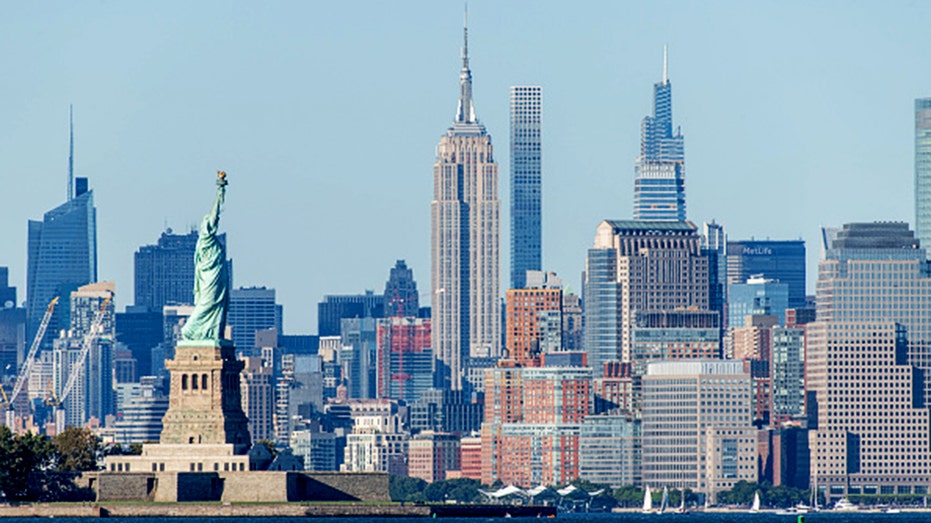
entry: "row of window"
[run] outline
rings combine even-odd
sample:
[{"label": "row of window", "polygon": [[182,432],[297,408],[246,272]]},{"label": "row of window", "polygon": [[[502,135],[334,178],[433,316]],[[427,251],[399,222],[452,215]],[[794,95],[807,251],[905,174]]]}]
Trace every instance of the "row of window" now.
[{"label": "row of window", "polygon": [[188,390],[190,385],[190,390],[208,390],[208,374],[205,373],[200,375],[196,374],[181,374],[181,390]]}]

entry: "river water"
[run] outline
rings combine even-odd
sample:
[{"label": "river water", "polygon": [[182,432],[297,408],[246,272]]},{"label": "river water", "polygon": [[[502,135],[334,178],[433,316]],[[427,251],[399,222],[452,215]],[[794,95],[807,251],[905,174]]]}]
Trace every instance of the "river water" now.
[{"label": "river water", "polygon": [[[779,523],[799,523],[796,515],[778,515],[774,513],[751,514],[744,512],[722,513],[702,513],[698,512],[685,515],[668,514],[660,515],[647,515],[636,513],[588,513],[560,514],[555,520],[571,522],[594,521],[604,523],[675,521],[682,521],[686,523],[735,523],[742,522]],[[277,523],[333,523],[347,521],[354,523],[423,523],[430,518],[232,518],[225,517],[213,518],[124,518],[112,517],[107,519],[108,523],[268,523],[273,520]],[[878,513],[841,513],[821,512],[804,515],[804,523],[869,523],[873,522],[906,523],[931,522],[931,512],[890,514]],[[504,518],[444,518],[440,520],[448,523],[503,522]],[[35,523],[35,518],[4,518],[0,523]],[[89,523],[83,518],[55,518],[57,523]],[[510,518],[511,521],[531,521],[537,518]]]}]

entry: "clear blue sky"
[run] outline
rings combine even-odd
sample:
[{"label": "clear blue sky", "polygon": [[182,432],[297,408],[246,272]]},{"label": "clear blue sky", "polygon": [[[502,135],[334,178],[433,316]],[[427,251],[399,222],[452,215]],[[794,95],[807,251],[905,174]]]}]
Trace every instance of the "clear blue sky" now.
[{"label": "clear blue sky", "polygon": [[[154,243],[166,224],[180,232],[195,224],[209,207],[216,168],[229,171],[230,186],[221,228],[228,233],[237,286],[266,285],[277,289],[288,333],[316,332],[316,304],[324,294],[382,290],[393,260],[403,257],[413,269],[425,302],[429,297],[429,226],[434,148],[456,112],[463,2],[424,0],[400,2],[9,2],[0,7],[0,188],[0,260],[25,299],[26,224],[66,199],[68,104],[75,104],[75,175],[89,177],[98,209],[99,279],[117,281],[118,308],[132,303],[132,259],[139,245]],[[731,238],[805,238],[809,252],[809,287],[813,289],[819,226],[862,220],[913,220],[913,104],[916,97],[931,96],[931,2],[502,2],[474,0],[469,4],[470,40],[476,109],[497,147],[502,205],[502,277],[506,284],[508,261],[508,86],[539,83],[544,89],[544,264],[578,290],[586,252],[600,219],[631,216],[634,158],[638,154],[640,119],[651,110],[652,84],[662,76],[662,44],[668,44],[675,120],[685,135],[688,218],[699,224],[713,218],[725,225]]]}]

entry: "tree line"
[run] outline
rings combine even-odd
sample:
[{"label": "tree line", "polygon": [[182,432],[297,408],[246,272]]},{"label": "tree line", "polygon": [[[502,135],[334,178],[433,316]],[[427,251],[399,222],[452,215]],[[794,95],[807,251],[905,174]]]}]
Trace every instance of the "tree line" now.
[{"label": "tree line", "polygon": [[[79,489],[72,480],[82,472],[98,470],[104,451],[99,438],[89,429],[70,427],[53,437],[30,433],[16,434],[3,425],[0,429],[0,496],[6,502],[41,501],[58,501],[86,499],[90,494]],[[114,447],[111,452],[122,452],[120,448]]]},{"label": "tree line", "polygon": [[[489,486],[483,486],[479,481],[462,478],[430,483],[418,478],[392,476],[390,486],[391,500],[400,502],[439,503],[454,501],[461,503],[478,503],[489,501],[480,491],[492,492],[504,485],[499,481]],[[579,489],[566,496],[559,496],[553,488],[534,498],[535,503],[582,505],[591,510],[609,510],[616,507],[633,508],[643,506],[644,489],[634,486],[625,486],[613,489],[608,486],[577,479],[571,483]],[[774,486],[765,482],[761,483],[740,481],[730,490],[718,493],[717,500],[719,505],[750,505],[756,492],[760,492],[763,506],[779,508],[794,506],[800,502],[808,502],[810,491],[784,486]],[[695,506],[703,502],[703,497],[690,489],[669,489],[668,494],[668,506],[674,507],[679,505],[683,495],[687,506]],[[653,505],[658,508],[662,495],[662,489],[652,490]],[[596,496],[588,495],[600,490],[604,491]]]}]

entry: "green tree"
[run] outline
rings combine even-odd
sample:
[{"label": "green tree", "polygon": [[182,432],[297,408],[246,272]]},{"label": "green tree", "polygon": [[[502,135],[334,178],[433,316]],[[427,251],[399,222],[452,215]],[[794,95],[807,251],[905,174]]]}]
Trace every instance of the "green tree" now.
[{"label": "green tree", "polygon": [[475,480],[466,478],[458,478],[449,480],[435,482],[427,485],[423,492],[426,500],[433,502],[444,502],[448,500],[454,500],[467,503],[477,501],[482,496],[478,491],[481,483]]},{"label": "green tree", "polygon": [[615,489],[613,495],[619,506],[626,507],[636,507],[642,505],[644,492],[640,488],[630,485]]},{"label": "green tree", "polygon": [[256,445],[260,444],[265,446],[268,449],[273,461],[276,457],[278,452],[276,448],[275,443],[267,439],[262,439],[258,441],[257,440]]},{"label": "green tree", "polygon": [[54,458],[54,448],[48,438],[44,436],[28,433],[15,437],[7,427],[0,427],[0,490],[6,500],[13,501],[20,501],[38,498],[43,489],[39,476],[41,472],[49,468]]},{"label": "green tree", "polygon": [[85,471],[93,471],[98,470],[98,456],[101,451],[100,439],[89,429],[72,427],[68,427],[64,431],[53,438],[53,442],[57,456],[57,470],[66,472]]},{"label": "green tree", "polygon": [[423,479],[400,476],[390,476],[389,491],[392,501],[401,502],[420,502],[425,501],[423,492],[427,485]]},{"label": "green tree", "polygon": [[731,490],[720,493],[717,498],[718,502],[722,504],[739,505],[750,505],[756,492],[760,492],[761,498],[761,503],[765,498],[771,486],[767,483],[749,482],[745,480],[739,480]]}]

